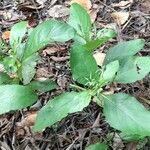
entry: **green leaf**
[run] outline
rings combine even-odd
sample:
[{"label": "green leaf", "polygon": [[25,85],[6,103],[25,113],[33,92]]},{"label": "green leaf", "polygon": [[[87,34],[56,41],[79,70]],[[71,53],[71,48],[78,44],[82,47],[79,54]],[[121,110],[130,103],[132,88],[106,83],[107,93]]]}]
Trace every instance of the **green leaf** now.
[{"label": "green leaf", "polygon": [[37,55],[33,55],[31,56],[22,62],[22,65],[20,69],[19,68],[19,73],[20,77],[23,81],[23,83],[24,85],[29,84],[32,79],[34,76],[36,72],[35,68],[37,63],[37,61],[41,58]]},{"label": "green leaf", "polygon": [[73,38],[75,33],[74,29],[66,23],[54,20],[49,20],[47,21],[46,21],[37,26],[31,33],[27,41],[25,49],[24,59],[30,56],[42,48],[51,43],[58,42],[65,42]]},{"label": "green leaf", "polygon": [[144,108],[144,106],[138,102],[135,98],[129,95],[122,93],[118,93],[120,94],[115,94],[108,96],[104,98],[104,114],[108,123],[113,127],[117,129],[118,130],[122,131],[123,134],[128,136],[130,135],[133,137],[143,138],[146,136],[150,136],[150,112]]},{"label": "green leaf", "polygon": [[90,41],[84,46],[89,50],[93,50],[99,47],[109,40],[114,37],[116,37],[117,33],[116,35],[116,31],[115,33],[112,29],[103,28],[105,29],[102,29],[98,31],[96,39]]},{"label": "green leaf", "polygon": [[71,48],[70,59],[71,71],[74,79],[80,83],[82,84],[86,84],[91,81],[94,80],[95,80],[99,79],[98,68],[97,64],[93,56],[92,57],[92,53],[86,49],[85,48],[84,46],[79,45],[75,45]]},{"label": "green leaf", "polygon": [[30,88],[19,85],[1,85],[0,88],[0,114],[6,113],[10,111],[11,110],[16,110],[24,108],[31,105],[38,99],[37,96]]},{"label": "green leaf", "polygon": [[0,86],[2,84],[6,84],[11,82],[11,77],[10,79],[9,75],[5,74],[7,73],[0,72]]},{"label": "green leaf", "polygon": [[105,144],[101,143],[98,143],[91,145],[84,149],[87,150],[107,150],[108,146]]},{"label": "green leaf", "polygon": [[142,39],[138,39],[129,41],[126,42],[122,42],[111,48],[109,50],[106,55],[104,62],[104,66],[105,65],[113,61],[122,59],[126,57],[132,56],[134,55],[144,47],[145,41]]},{"label": "green leaf", "polygon": [[112,62],[107,65],[106,64],[106,68],[103,74],[103,78],[104,80],[109,82],[113,80],[114,79],[119,68],[119,63],[116,59],[116,61]]},{"label": "green leaf", "polygon": [[88,92],[89,91],[83,91],[85,92],[75,93],[77,92],[66,93],[54,98],[54,99],[49,101],[39,112],[37,116],[36,122],[34,127],[34,131],[40,131],[46,127],[50,126],[57,122],[61,120],[68,115],[68,114],[73,113],[80,111],[82,111],[84,107],[88,106],[90,102],[91,98],[91,97]]},{"label": "green leaf", "polygon": [[29,84],[29,88],[30,86],[33,90],[37,90],[43,92],[48,92],[49,91],[57,88],[57,84],[53,81],[48,79],[47,80],[41,81],[33,81]]},{"label": "green leaf", "polygon": [[86,10],[83,7],[76,3],[74,3],[71,5],[70,12],[69,23],[77,32],[77,33],[87,41],[89,41],[90,37],[91,23],[90,17]]},{"label": "green leaf", "polygon": [[150,71],[150,57],[128,57],[130,58],[126,58],[122,60],[120,60],[120,66],[119,70],[115,79],[116,82],[121,83],[132,83],[139,80],[143,79]]},{"label": "green leaf", "polygon": [[10,37],[10,43],[11,47],[15,50],[15,52],[19,50],[18,47],[21,43],[22,39],[26,32],[27,28],[27,21],[22,21],[16,24],[11,28]]}]

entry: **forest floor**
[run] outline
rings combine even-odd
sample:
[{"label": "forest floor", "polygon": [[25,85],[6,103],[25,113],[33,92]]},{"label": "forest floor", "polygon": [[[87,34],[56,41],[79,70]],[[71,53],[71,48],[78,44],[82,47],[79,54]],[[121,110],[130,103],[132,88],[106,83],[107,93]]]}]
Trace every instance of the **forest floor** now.
[{"label": "forest floor", "polygon": [[[33,133],[31,129],[32,125],[32,120],[29,124],[24,122],[25,118],[34,115],[42,106],[46,104],[48,100],[61,93],[70,90],[69,86],[72,81],[69,65],[69,49],[70,43],[58,45],[58,43],[47,47],[40,52],[42,59],[38,64],[36,68],[37,69],[36,78],[49,78],[55,80],[59,86],[58,89],[51,92],[43,93],[39,93],[39,101],[33,106],[27,109],[13,112],[0,116],[0,149],[5,150],[83,150],[88,145],[97,142],[105,142],[109,145],[110,149],[119,150],[135,150],[136,148],[142,150],[150,150],[150,139],[146,138],[138,143],[127,143],[119,137],[119,132],[110,127],[107,122],[106,122],[102,113],[102,109],[93,102],[81,112],[71,114],[53,127],[47,128],[41,133]],[[105,27],[112,27],[118,34],[117,38],[109,42],[97,50],[106,53],[109,47],[116,43],[124,40],[128,40],[136,38],[143,38],[147,42],[144,48],[138,55],[146,56],[150,55],[150,0],[129,0],[119,3],[122,0],[92,0],[92,18],[97,29]],[[70,6],[70,0],[0,0],[0,37],[5,31],[9,31],[14,24],[22,20],[28,20],[31,25],[35,26],[45,20],[53,18],[66,21],[69,14],[68,9]],[[118,91],[129,93],[134,96],[150,110],[150,77],[148,76],[143,80],[132,84],[122,85],[118,85]],[[126,12],[122,15],[118,14],[113,15],[114,12]],[[30,117],[27,119],[30,120]]]}]

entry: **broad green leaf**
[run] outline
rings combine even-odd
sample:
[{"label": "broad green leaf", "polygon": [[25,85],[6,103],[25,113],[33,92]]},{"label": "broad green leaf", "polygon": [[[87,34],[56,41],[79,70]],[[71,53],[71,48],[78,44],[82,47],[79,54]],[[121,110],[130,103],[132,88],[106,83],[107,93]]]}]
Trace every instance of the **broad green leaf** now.
[{"label": "broad green leaf", "polygon": [[77,33],[87,41],[89,41],[90,37],[91,26],[91,22],[89,14],[87,12],[83,7],[76,3],[74,3],[71,5],[70,12],[69,23],[77,32]]},{"label": "broad green leaf", "polygon": [[5,69],[7,73],[16,73],[17,69],[16,58],[15,57],[11,55],[12,56],[8,56],[4,58],[2,64],[3,64]]},{"label": "broad green leaf", "polygon": [[22,21],[16,24],[11,28],[10,37],[10,44],[13,49],[13,51],[14,49],[16,53],[19,49],[18,49],[20,44],[21,44],[22,39],[25,34],[27,30],[27,21]]},{"label": "broad green leaf", "polygon": [[7,73],[0,72],[0,84],[6,84],[11,82],[11,77],[10,79],[9,75],[5,74]]},{"label": "broad green leaf", "polygon": [[33,81],[29,84],[29,88],[30,86],[33,90],[37,90],[43,92],[48,92],[49,91],[57,88],[57,84],[53,81],[48,79],[47,80],[41,81]]},{"label": "broad green leaf", "polygon": [[19,70],[20,74],[19,72],[20,76],[20,77],[23,81],[24,86],[25,85],[30,83],[30,82],[34,76],[36,72],[35,68],[38,60],[40,59],[38,55],[33,55],[31,56],[22,62],[22,65],[20,69]]},{"label": "broad green leaf", "polygon": [[115,32],[111,29],[103,28],[105,29],[102,29],[98,31],[96,39],[92,40],[88,42],[87,43],[85,46],[88,50],[93,50],[99,47],[109,40],[117,35],[116,32]]},{"label": "broad green leaf", "polygon": [[38,99],[37,96],[30,88],[19,85],[0,85],[0,114],[6,113],[12,110],[16,110],[21,109],[27,107],[31,105]]},{"label": "broad green leaf", "polygon": [[150,136],[150,112],[141,104],[133,97],[129,95],[122,93],[118,93],[120,94],[115,94],[108,96],[104,98],[104,114],[105,116],[107,121],[110,125],[118,130],[122,131],[123,134],[129,136],[130,134],[133,138],[133,134],[137,139],[137,136],[140,140],[140,138],[144,138],[146,136]]},{"label": "broad green leaf", "polygon": [[54,99],[49,101],[39,112],[37,116],[36,122],[34,127],[34,131],[40,131],[46,127],[50,126],[61,120],[68,115],[68,114],[73,113],[80,111],[82,111],[85,106],[86,108],[89,104],[91,99],[91,97],[88,92],[89,91],[82,91],[84,92],[76,93],[77,92],[66,93],[54,98]]},{"label": "broad green leaf", "polygon": [[87,150],[107,150],[108,146],[105,144],[101,143],[98,143],[91,145],[84,149]]},{"label": "broad green leaf", "polygon": [[106,64],[106,68],[103,74],[103,79],[106,81],[110,82],[114,79],[119,68],[119,63],[116,59],[116,61],[112,62],[107,65]]},{"label": "broad green leaf", "polygon": [[42,48],[51,43],[58,42],[65,42],[73,38],[75,33],[74,29],[66,23],[54,20],[49,20],[47,21],[46,21],[37,26],[31,33],[27,41],[25,49],[24,59],[30,56]]},{"label": "broad green leaf", "polygon": [[121,60],[120,61],[120,66],[119,70],[115,79],[116,82],[121,83],[132,83],[139,80],[143,79],[150,71],[150,57],[131,57]]},{"label": "broad green leaf", "polygon": [[97,80],[99,77],[97,64],[93,56],[92,57],[92,53],[86,49],[85,48],[84,46],[79,45],[75,45],[71,48],[70,59],[71,71],[74,79],[80,83],[82,84],[86,84],[91,81],[93,80]]},{"label": "broad green leaf", "polygon": [[104,61],[104,65],[108,64],[108,63],[113,61],[122,59],[126,57],[132,56],[134,55],[144,47],[145,41],[142,39],[137,39],[135,40],[128,41],[126,42],[122,42],[113,47],[109,49],[107,53]]}]

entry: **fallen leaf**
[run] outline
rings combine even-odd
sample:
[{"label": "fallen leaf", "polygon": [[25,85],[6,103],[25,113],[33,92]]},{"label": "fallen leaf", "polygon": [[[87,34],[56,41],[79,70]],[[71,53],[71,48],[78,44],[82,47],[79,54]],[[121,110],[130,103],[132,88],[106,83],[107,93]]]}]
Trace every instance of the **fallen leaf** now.
[{"label": "fallen leaf", "polygon": [[115,7],[119,7],[126,8],[130,7],[133,2],[133,0],[128,0],[126,1],[121,1],[118,3],[113,3],[112,6]]},{"label": "fallen leaf", "polygon": [[92,7],[92,4],[90,0],[72,0],[71,3],[72,4],[73,3],[77,3],[84,7],[88,12]]},{"label": "fallen leaf", "polygon": [[28,18],[28,27],[35,27],[37,24],[36,20],[34,19],[32,14],[30,14]]},{"label": "fallen leaf", "polygon": [[33,4],[29,2],[24,2],[26,3],[21,3],[17,5],[17,9],[21,11],[32,11],[41,9],[45,6],[39,4],[39,2],[37,5],[33,5]]},{"label": "fallen leaf", "polygon": [[97,65],[102,66],[104,60],[106,55],[105,53],[97,52],[94,54],[93,55],[97,63]]},{"label": "fallen leaf", "polygon": [[69,8],[65,7],[67,6],[61,5],[56,5],[52,7],[48,10],[49,15],[54,18],[61,18],[69,15]]},{"label": "fallen leaf", "polygon": [[145,0],[145,1],[141,3],[140,7],[139,7],[141,11],[147,14],[149,14],[150,12],[150,0]]},{"label": "fallen leaf", "polygon": [[49,47],[44,50],[43,50],[42,54],[44,57],[48,55],[51,55],[57,52],[66,50],[66,48],[64,47],[59,48],[55,46],[51,46],[53,47]]},{"label": "fallen leaf", "polygon": [[118,25],[122,25],[128,20],[129,16],[129,12],[125,12],[119,11],[121,12],[113,12],[111,15],[114,20]]},{"label": "fallen leaf", "polygon": [[89,13],[91,19],[91,23],[94,23],[97,17],[98,10],[96,10],[92,9]]},{"label": "fallen leaf", "polygon": [[35,122],[37,116],[37,112],[36,111],[34,112],[29,112],[23,120],[19,123],[18,122],[18,126],[24,127],[25,126],[31,127],[32,126],[36,123]]},{"label": "fallen leaf", "polygon": [[3,40],[8,40],[10,37],[10,31],[5,31],[2,35]]}]

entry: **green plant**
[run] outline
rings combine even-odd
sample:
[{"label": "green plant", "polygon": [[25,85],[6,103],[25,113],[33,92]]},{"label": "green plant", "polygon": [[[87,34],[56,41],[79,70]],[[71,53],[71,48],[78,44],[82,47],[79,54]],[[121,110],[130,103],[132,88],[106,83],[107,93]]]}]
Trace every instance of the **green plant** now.
[{"label": "green plant", "polygon": [[34,129],[36,131],[40,131],[46,127],[50,126],[59,121],[63,118],[69,114],[77,111],[81,111],[84,107],[88,106],[92,99],[96,100],[97,104],[103,107],[104,114],[108,123],[113,127],[120,131],[123,138],[127,140],[138,140],[150,135],[150,112],[141,104],[133,97],[127,94],[123,93],[117,93],[109,95],[105,95],[105,86],[114,82],[119,83],[132,83],[136,81],[140,80],[146,76],[150,71],[150,57],[141,57],[136,55],[144,46],[144,40],[138,39],[120,43],[110,49],[106,55],[103,65],[101,68],[98,67],[92,53],[95,48],[102,45],[111,38],[115,36],[114,32],[109,29],[103,29],[98,32],[97,37],[93,38],[91,31],[91,25],[89,16],[85,10],[81,6],[77,4],[71,5],[69,23],[76,30],[76,34],[74,38],[74,42],[71,48],[70,53],[70,63],[72,75],[77,84],[71,86],[76,91],[63,94],[57,97],[50,101],[39,111]]},{"label": "green plant", "polygon": [[65,23],[54,20],[49,20],[51,21],[46,21],[37,26],[35,29],[28,29],[28,25],[27,21],[23,21],[18,23],[13,26],[10,33],[10,37],[9,41],[10,47],[9,52],[5,51],[6,46],[2,40],[0,42],[1,48],[0,46],[1,55],[0,62],[4,68],[4,72],[0,72],[0,100],[1,98],[0,107],[1,105],[0,114],[8,112],[11,110],[15,110],[24,108],[33,104],[38,98],[35,91],[47,92],[56,88],[57,86],[55,82],[49,79],[42,81],[32,81],[33,78],[36,72],[35,68],[38,60],[40,60],[40,56],[37,53],[39,50],[49,44],[56,42],[65,42],[73,38],[75,33],[74,29]]},{"label": "green plant", "polygon": [[[97,32],[96,36],[92,34],[91,30],[92,26],[89,16],[85,9],[78,4],[72,4],[68,24],[63,23],[53,20],[42,23],[31,32],[23,50],[23,54],[19,52],[21,59],[21,65],[19,65],[19,69],[12,69],[14,70],[18,70],[19,74],[18,76],[25,85],[31,81],[34,73],[30,76],[30,74],[24,76],[24,71],[28,70],[33,71],[37,58],[36,52],[47,44],[57,42],[64,42],[73,39],[74,43],[71,47],[70,54],[70,65],[73,78],[76,84],[70,85],[73,91],[62,94],[49,101],[39,112],[36,121],[34,128],[34,131],[42,131],[46,127],[51,126],[65,117],[69,114],[72,113],[83,110],[93,99],[102,107],[107,121],[110,125],[120,131],[123,138],[127,140],[138,140],[150,135],[150,112],[132,96],[122,93],[117,93],[109,95],[105,95],[105,86],[114,82],[119,83],[132,83],[145,77],[150,71],[150,57],[141,57],[136,55],[144,46],[144,40],[138,39],[120,43],[115,46],[110,48],[101,67],[97,65],[92,53],[97,48],[112,38],[116,36],[115,32],[110,29],[103,29]],[[0,105],[2,106],[8,104],[8,97],[5,96],[1,99],[5,101]],[[0,92],[6,93],[5,92],[2,85]],[[28,85],[22,88],[32,89]],[[30,70],[30,66],[33,62],[32,69]],[[16,96],[14,97],[13,102],[15,103]],[[10,106],[8,110],[13,110]],[[15,50],[15,55],[17,51]],[[7,112],[4,111],[0,113]],[[25,69],[22,67],[25,66]]]}]

